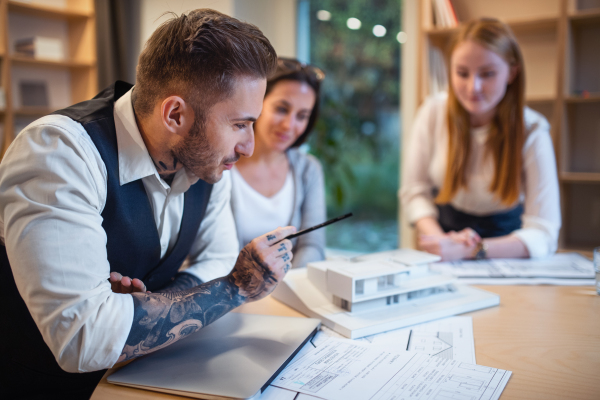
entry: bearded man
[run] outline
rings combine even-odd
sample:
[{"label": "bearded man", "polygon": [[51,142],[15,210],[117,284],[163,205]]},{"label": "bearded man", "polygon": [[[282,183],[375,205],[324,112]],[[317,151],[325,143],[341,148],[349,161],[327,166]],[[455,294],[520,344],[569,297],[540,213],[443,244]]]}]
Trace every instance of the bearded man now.
[{"label": "bearded man", "polygon": [[[254,240],[239,253],[236,232],[229,205],[230,181],[227,172],[241,156],[251,156],[254,147],[253,124],[261,112],[267,77],[276,66],[276,52],[258,28],[212,10],[200,9],[168,20],[153,33],[140,56],[135,87],[119,81],[93,98],[34,121],[16,137],[0,165],[0,251],[1,389],[13,398],[73,399],[88,398],[108,367],[162,348],[204,327],[241,304],[262,298],[271,292],[290,267],[292,242],[282,239],[296,231],[293,227],[280,228]],[[185,259],[188,268],[178,273]]]}]

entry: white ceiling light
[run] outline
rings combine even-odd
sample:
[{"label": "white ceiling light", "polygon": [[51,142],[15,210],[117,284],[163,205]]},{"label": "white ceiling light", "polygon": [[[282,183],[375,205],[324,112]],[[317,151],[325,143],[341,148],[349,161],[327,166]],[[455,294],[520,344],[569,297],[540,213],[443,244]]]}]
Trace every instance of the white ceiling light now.
[{"label": "white ceiling light", "polygon": [[379,37],[384,37],[387,31],[385,27],[381,25],[375,25],[373,28],[372,33],[373,31],[374,36]]},{"label": "white ceiling light", "polygon": [[397,37],[397,41],[402,44],[406,42],[408,37],[408,35],[404,32],[402,31],[398,33],[396,39]]},{"label": "white ceiling light", "polygon": [[329,21],[331,18],[331,14],[329,11],[323,10],[319,10],[317,13],[317,19],[323,21]]},{"label": "white ceiling light", "polygon": [[362,24],[360,20],[356,18],[349,18],[347,21],[347,27],[352,30],[359,30]]}]

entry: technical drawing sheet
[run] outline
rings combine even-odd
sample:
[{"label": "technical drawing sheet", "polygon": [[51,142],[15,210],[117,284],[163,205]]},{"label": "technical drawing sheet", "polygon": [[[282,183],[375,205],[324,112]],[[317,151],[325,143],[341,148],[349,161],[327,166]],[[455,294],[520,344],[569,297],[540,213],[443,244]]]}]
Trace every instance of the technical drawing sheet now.
[{"label": "technical drawing sheet", "polygon": [[[375,345],[368,343],[330,337],[316,347],[305,351],[293,360],[271,384],[279,388],[329,400],[361,400],[365,399],[382,400],[418,399],[429,400],[463,399],[468,400],[491,400],[498,399],[507,382],[511,372],[424,354],[402,350],[391,350],[389,345]],[[309,397],[299,395],[297,399]]]},{"label": "technical drawing sheet", "polygon": [[[331,336],[352,342],[360,342],[378,345],[387,345],[389,349],[414,351],[469,363],[476,364],[472,322],[472,317],[457,316],[437,320],[358,339],[352,341],[324,326],[311,341],[304,346],[294,359],[297,360],[313,348],[325,343]],[[259,400],[290,400],[315,399],[315,397],[304,394],[297,396],[297,392],[284,389],[273,386],[269,386],[261,396]]]},{"label": "technical drawing sheet", "polygon": [[472,317],[458,317],[445,318],[383,333],[362,338],[357,340],[367,341],[375,345],[402,346],[405,350],[419,352],[444,358],[474,364],[476,363],[472,322]]},{"label": "technical drawing sheet", "polygon": [[560,253],[544,259],[499,259],[471,260],[434,263],[430,265],[431,270],[456,276],[464,283],[473,284],[543,284],[566,285],[586,285],[593,284],[595,273],[591,261],[577,253]]}]

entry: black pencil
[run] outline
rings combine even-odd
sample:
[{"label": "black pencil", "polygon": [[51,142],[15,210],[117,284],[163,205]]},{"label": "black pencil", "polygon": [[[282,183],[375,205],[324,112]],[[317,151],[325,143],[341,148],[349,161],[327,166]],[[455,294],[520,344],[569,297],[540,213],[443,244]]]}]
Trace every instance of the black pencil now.
[{"label": "black pencil", "polygon": [[292,239],[302,235],[321,228],[333,223],[344,219],[352,216],[353,214],[354,213],[349,213],[342,216],[337,217],[320,224],[300,231],[286,237],[280,240],[281,241],[287,239]]}]

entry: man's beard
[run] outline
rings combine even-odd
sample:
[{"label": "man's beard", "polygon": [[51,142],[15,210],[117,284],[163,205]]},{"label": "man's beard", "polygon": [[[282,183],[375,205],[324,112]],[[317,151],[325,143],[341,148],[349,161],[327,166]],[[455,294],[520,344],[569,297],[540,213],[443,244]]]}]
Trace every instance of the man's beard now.
[{"label": "man's beard", "polygon": [[186,138],[172,150],[173,157],[183,164],[185,168],[193,173],[199,178],[211,184],[218,182],[222,176],[221,165],[234,162],[238,160],[240,156],[237,154],[233,157],[221,160],[217,151],[212,148],[205,129],[202,129],[202,125],[197,117]]}]

